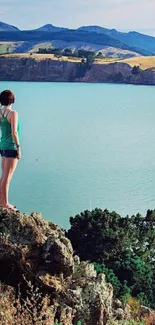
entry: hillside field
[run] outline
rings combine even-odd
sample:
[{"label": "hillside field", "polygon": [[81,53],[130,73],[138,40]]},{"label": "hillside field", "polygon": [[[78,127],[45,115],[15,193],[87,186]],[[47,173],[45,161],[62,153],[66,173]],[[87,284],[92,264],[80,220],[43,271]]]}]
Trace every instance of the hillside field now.
[{"label": "hillside field", "polygon": [[[120,62],[129,64],[132,68],[134,66],[138,66],[141,68],[139,69],[145,70],[149,68],[155,68],[155,56],[149,56],[147,57],[141,56],[139,57],[132,58],[126,59],[117,59],[109,57],[110,58],[106,57],[102,59],[96,59],[94,62],[94,63],[99,64],[108,64],[116,62]],[[17,58],[33,58],[38,61],[49,59],[54,60],[64,61],[75,62],[81,62],[81,58],[73,57],[69,57],[63,56],[59,58],[58,58],[52,54],[48,54],[22,53],[17,53],[15,54],[5,54],[1,55],[4,57]]]},{"label": "hillside field", "polygon": [[134,66],[138,66],[143,70],[145,70],[149,68],[155,68],[155,56],[147,56],[149,57],[145,56],[146,57],[141,56],[139,57],[131,58],[122,60],[122,62],[128,63],[129,65],[133,67]]}]

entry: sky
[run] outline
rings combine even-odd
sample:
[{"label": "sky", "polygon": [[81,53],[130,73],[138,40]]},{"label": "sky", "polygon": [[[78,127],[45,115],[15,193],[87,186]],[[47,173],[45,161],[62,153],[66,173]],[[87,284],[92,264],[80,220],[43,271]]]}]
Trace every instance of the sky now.
[{"label": "sky", "polygon": [[0,21],[2,21],[16,26],[21,29],[31,29],[39,27],[48,23],[58,26],[73,28],[76,28],[85,25],[97,25],[108,28],[114,28],[125,31],[134,30],[146,33],[155,36],[155,0],[25,0],[0,0]]}]

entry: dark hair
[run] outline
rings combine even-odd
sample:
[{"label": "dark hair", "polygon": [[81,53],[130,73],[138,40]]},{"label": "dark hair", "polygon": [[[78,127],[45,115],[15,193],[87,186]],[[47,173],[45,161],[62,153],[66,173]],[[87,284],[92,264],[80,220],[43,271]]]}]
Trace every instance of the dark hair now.
[{"label": "dark hair", "polygon": [[12,91],[8,90],[4,90],[4,91],[0,93],[0,103],[2,106],[5,105],[10,105],[14,103],[15,101],[15,97]]}]

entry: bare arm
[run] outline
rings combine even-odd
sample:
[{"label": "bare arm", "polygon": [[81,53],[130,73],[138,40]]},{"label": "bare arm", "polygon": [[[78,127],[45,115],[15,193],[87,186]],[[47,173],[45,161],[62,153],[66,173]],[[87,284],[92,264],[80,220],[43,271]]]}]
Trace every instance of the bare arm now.
[{"label": "bare arm", "polygon": [[10,115],[10,119],[11,127],[12,135],[14,142],[18,148],[19,145],[19,141],[17,129],[18,121],[18,113],[16,111],[12,111]]},{"label": "bare arm", "polygon": [[18,122],[18,113],[16,111],[12,111],[10,114],[10,118],[11,128],[12,135],[15,145],[16,143],[17,149],[17,158],[20,159],[21,157],[21,151],[20,147],[18,134],[17,130]]}]

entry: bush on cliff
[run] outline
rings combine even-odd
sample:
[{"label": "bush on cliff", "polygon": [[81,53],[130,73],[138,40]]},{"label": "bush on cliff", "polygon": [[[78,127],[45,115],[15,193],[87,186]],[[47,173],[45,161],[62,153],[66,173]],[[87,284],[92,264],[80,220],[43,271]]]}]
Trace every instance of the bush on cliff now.
[{"label": "bush on cliff", "polygon": [[132,74],[136,75],[140,73],[140,67],[138,66],[134,66],[132,69]]},{"label": "bush on cliff", "polygon": [[76,254],[79,255],[82,260],[88,260],[97,264],[105,273],[108,278],[112,274],[111,281],[115,289],[115,292],[118,297],[124,296],[129,293],[135,297],[139,297],[141,301],[149,306],[155,307],[155,275],[154,264],[155,242],[155,210],[153,211],[148,210],[146,216],[143,217],[139,214],[131,216],[122,217],[115,212],[110,212],[107,210],[96,209],[91,212],[87,210],[76,216],[70,218],[71,227],[68,231],[67,235],[71,241]]}]

